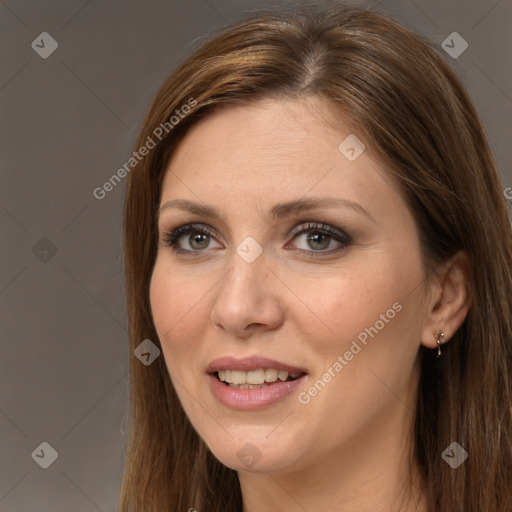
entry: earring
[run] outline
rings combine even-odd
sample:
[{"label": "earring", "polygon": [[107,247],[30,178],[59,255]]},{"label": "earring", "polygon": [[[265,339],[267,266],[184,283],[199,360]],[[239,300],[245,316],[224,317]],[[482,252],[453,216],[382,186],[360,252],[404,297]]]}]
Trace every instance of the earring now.
[{"label": "earring", "polygon": [[438,343],[437,352],[437,357],[438,359],[441,355],[441,339],[444,339],[445,335],[441,332],[442,333],[437,334],[437,345]]}]

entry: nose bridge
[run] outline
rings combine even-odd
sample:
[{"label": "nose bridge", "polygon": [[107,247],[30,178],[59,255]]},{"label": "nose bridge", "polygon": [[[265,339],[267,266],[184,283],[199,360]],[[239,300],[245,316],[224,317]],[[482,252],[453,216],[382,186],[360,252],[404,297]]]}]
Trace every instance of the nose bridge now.
[{"label": "nose bridge", "polygon": [[260,295],[264,296],[269,294],[269,289],[266,287],[269,271],[267,267],[269,262],[268,253],[253,237],[249,236],[242,240],[235,248],[235,250],[228,260],[228,273],[222,285],[223,291],[229,295],[234,294],[234,298],[238,300],[243,299],[254,302]]},{"label": "nose bridge", "polygon": [[246,237],[236,247],[232,255],[228,260],[229,268],[221,282],[212,307],[211,319],[214,324],[221,325],[226,329],[239,334],[250,324],[262,324],[274,328],[280,320],[282,313],[279,306],[280,302],[276,296],[276,287],[270,282],[274,276],[268,267],[269,260],[262,246],[252,237]]},{"label": "nose bridge", "polygon": [[260,258],[264,250],[262,245],[252,236],[247,236],[240,242],[236,248],[236,252],[240,257],[246,264],[251,265],[259,259],[261,260],[263,258]]}]

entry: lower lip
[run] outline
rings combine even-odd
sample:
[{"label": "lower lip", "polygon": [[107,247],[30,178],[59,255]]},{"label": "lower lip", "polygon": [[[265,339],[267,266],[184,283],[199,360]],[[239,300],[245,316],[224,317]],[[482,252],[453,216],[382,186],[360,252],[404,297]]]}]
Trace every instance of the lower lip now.
[{"label": "lower lip", "polygon": [[273,404],[291,395],[303,382],[307,375],[305,374],[293,381],[277,382],[261,388],[245,389],[241,389],[233,388],[220,381],[215,375],[209,374],[208,376],[213,395],[222,403],[226,406],[234,409],[245,410],[260,409]]}]

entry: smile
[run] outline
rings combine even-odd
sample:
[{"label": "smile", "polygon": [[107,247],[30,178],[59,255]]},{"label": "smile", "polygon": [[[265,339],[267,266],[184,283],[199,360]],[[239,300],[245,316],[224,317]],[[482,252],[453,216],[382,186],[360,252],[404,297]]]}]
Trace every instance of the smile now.
[{"label": "smile", "polygon": [[266,386],[271,385],[279,380],[280,382],[292,381],[303,375],[299,372],[290,373],[286,371],[281,371],[274,368],[270,368],[264,369],[262,368],[251,371],[223,370],[219,370],[216,375],[221,382],[227,383],[230,387],[240,389],[258,389]]},{"label": "smile", "polygon": [[220,402],[227,407],[240,410],[257,409],[267,407],[280,401],[291,395],[304,382],[308,375],[302,368],[290,365],[266,358],[254,356],[242,359],[227,357],[220,358],[211,363],[207,368],[207,374],[212,394]]}]

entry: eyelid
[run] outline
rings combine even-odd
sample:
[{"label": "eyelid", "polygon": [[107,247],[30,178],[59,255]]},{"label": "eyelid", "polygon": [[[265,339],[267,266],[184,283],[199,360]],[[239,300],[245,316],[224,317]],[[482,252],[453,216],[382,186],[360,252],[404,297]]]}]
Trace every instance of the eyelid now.
[{"label": "eyelid", "polygon": [[[320,221],[302,221],[291,230],[286,237],[290,239],[288,243],[293,241],[299,235],[315,230],[323,234],[328,236],[342,246],[335,249],[317,251],[304,249],[294,249],[298,253],[307,254],[311,256],[327,256],[340,251],[352,244],[352,237],[343,230]],[[203,233],[213,238],[218,242],[217,238],[223,238],[218,235],[216,230],[208,224],[195,222],[176,225],[163,232],[162,236],[164,244],[172,249],[177,253],[186,254],[200,254],[208,252],[208,249],[202,250],[197,250],[183,249],[178,246],[178,240],[186,234],[196,232]]]},{"label": "eyelid", "polygon": [[193,222],[191,223],[182,223],[176,224],[162,231],[161,236],[164,241],[167,245],[172,246],[168,241],[173,237],[174,242],[180,238],[187,233],[196,231],[202,233],[206,234],[216,239],[221,238],[215,229],[209,225],[204,223]]},{"label": "eyelid", "polygon": [[315,221],[304,221],[298,225],[290,232],[288,236],[294,238],[299,234],[309,231],[315,230],[315,229],[321,232],[326,232],[334,237],[340,238],[347,243],[351,242],[352,238],[345,231],[335,227],[323,222]]},{"label": "eyelid", "polygon": [[[351,237],[345,230],[333,226],[326,222],[310,220],[304,220],[300,221],[294,221],[295,228],[288,232],[287,237],[294,237],[302,231],[315,229],[327,231],[332,234],[350,241]],[[208,223],[200,222],[192,222],[188,223],[176,223],[166,228],[159,229],[162,236],[168,235],[180,229],[190,228],[191,229],[197,229],[200,231],[206,231],[211,235],[222,239],[217,230]]]}]

